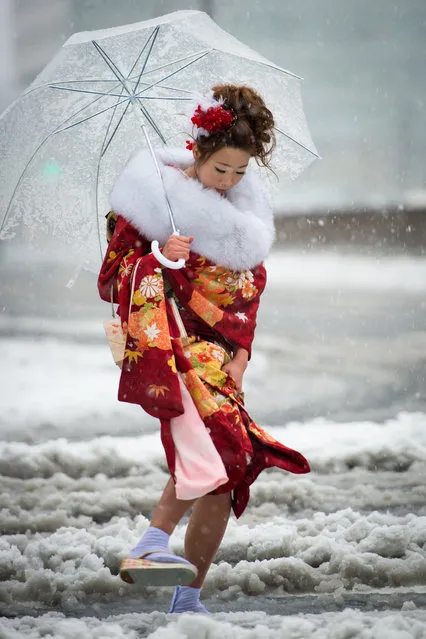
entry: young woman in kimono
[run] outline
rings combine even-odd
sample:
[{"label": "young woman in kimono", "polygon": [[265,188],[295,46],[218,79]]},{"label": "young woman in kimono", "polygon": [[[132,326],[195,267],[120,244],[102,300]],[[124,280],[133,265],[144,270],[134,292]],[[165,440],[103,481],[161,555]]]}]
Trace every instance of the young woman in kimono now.
[{"label": "young woman in kimono", "polygon": [[[102,300],[118,302],[123,329],[128,333],[119,387],[119,400],[138,404],[161,421],[161,437],[171,475],[147,531],[121,564],[120,575],[126,582],[150,585],[176,585],[170,612],[208,612],[200,601],[200,589],[224,535],[231,508],[239,518],[249,501],[249,487],[263,469],[275,466],[294,473],[309,473],[309,464],[301,454],[282,445],[254,423],[245,409],[242,391],[244,374],[250,358],[259,300],[266,283],[265,261],[274,239],[273,215],[268,195],[260,177],[248,167],[251,159],[266,166],[274,145],[273,116],[257,93],[245,86],[223,85],[214,87],[196,108],[191,118],[192,140],[185,150],[164,148],[156,152],[162,176],[161,182],[149,151],[139,151],[131,160],[114,186],[111,196],[112,209],[117,219],[97,283]],[[169,537],[189,508],[193,507],[185,538],[185,559],[169,550]],[[159,240],[163,258],[174,261],[184,258],[186,264],[180,271],[165,267],[151,250],[151,241]],[[181,235],[171,235],[164,190]],[[173,296],[187,335],[183,335],[169,300]]]}]

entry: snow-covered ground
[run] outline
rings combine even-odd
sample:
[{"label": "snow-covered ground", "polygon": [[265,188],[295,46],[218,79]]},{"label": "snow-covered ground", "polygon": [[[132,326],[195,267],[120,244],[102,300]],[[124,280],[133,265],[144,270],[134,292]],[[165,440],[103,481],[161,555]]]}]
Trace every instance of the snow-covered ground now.
[{"label": "snow-covered ground", "polygon": [[[87,317],[38,317],[3,315],[0,321],[1,368],[0,455],[0,638],[41,637],[75,638],[228,639],[350,639],[405,639],[426,637],[426,321],[425,316],[426,262],[416,258],[357,258],[352,256],[275,254],[269,262],[269,287],[260,316],[255,353],[247,374],[246,391],[251,413],[277,438],[303,452],[311,462],[312,474],[295,476],[272,470],[262,474],[254,485],[248,510],[238,522],[232,519],[203,591],[204,602],[214,614],[210,617],[166,615],[171,589],[136,590],[116,578],[120,560],[148,525],[148,518],[168,477],[156,423],[137,407],[115,402],[118,374],[103,339],[101,321],[107,306],[88,308]],[[182,553],[185,521],[172,537],[173,548]]]}]

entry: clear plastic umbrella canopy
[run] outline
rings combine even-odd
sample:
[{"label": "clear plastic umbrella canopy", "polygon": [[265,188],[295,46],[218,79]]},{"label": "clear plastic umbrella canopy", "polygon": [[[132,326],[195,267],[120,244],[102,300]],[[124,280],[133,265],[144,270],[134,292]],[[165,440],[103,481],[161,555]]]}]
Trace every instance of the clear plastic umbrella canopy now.
[{"label": "clear plastic umbrella canopy", "polygon": [[109,196],[113,183],[133,152],[146,145],[155,147],[167,145],[184,147],[187,136],[186,121],[195,96],[206,92],[217,83],[247,84],[260,92],[275,117],[277,142],[273,166],[281,178],[295,179],[317,156],[304,115],[300,91],[301,78],[280,68],[224,31],[206,13],[195,11],[179,11],[153,20],[106,30],[80,33],[72,36],[26,91],[0,117],[0,239],[9,239],[22,231],[33,240],[49,237],[72,252],[73,259],[95,273],[99,268],[105,248],[105,214],[109,209]]}]

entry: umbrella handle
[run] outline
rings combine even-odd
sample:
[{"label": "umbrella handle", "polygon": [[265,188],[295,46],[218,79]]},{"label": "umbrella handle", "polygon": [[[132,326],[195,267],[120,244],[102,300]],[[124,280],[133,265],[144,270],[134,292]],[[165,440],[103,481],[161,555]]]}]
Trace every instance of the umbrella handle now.
[{"label": "umbrella handle", "polygon": [[175,262],[170,260],[163,255],[159,249],[159,242],[155,239],[151,244],[151,249],[153,254],[159,262],[168,268],[175,270],[182,269],[185,265],[185,260],[182,258]]}]

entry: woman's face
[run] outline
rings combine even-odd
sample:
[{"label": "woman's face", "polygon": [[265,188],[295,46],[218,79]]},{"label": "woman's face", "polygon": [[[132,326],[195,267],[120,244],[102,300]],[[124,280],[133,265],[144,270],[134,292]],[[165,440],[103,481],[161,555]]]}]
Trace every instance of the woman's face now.
[{"label": "woman's face", "polygon": [[213,188],[222,194],[237,184],[243,177],[247,168],[250,158],[250,154],[246,151],[230,147],[225,147],[216,152],[212,155],[202,164],[197,163],[198,151],[195,144],[194,147],[195,171],[197,177],[204,186],[208,188]]}]

